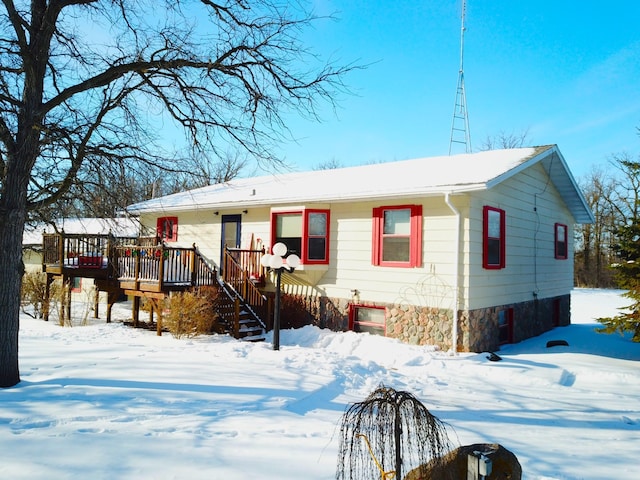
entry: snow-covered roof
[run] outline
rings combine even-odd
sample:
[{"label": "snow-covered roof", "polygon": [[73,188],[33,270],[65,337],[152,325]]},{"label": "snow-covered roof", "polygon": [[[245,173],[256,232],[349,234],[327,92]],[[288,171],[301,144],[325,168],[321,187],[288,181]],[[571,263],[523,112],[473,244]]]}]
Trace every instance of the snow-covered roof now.
[{"label": "snow-covered roof", "polygon": [[486,151],[477,153],[414,159],[327,170],[286,173],[239,179],[154,199],[132,205],[127,210],[134,214],[157,212],[169,213],[204,208],[217,208],[263,206],[317,202],[344,202],[387,198],[402,198],[462,193],[489,189],[517,173],[539,162],[544,165],[575,219],[581,223],[593,222],[593,217],[556,145],[534,147]]},{"label": "snow-covered roof", "polygon": [[[114,236],[123,237],[133,237],[139,235],[139,223],[136,219],[121,217],[123,218],[85,218],[59,219],[55,222],[57,229],[69,234],[86,234],[95,235],[112,233]],[[52,233],[55,231],[52,225],[46,225],[42,224],[34,227],[26,228],[23,234],[23,245],[37,245],[42,244],[42,237],[43,233]]]}]

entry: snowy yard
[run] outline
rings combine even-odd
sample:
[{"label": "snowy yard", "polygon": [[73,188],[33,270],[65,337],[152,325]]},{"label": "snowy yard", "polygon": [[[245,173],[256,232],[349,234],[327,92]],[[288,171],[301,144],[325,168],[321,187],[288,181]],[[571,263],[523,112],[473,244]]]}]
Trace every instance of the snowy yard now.
[{"label": "snowy yard", "polygon": [[[453,356],[375,336],[330,332],[311,327],[281,333],[281,351],[273,351],[269,338],[264,343],[244,343],[225,336],[179,339],[127,327],[118,322],[68,328],[22,316],[20,339],[21,384],[0,392],[0,479],[192,479],[329,480],[335,477],[340,417],[350,403],[361,401],[381,383],[416,395],[434,415],[452,426],[455,444],[500,443],[519,457],[525,480],[638,479],[638,446],[640,442],[640,346],[618,335],[607,336],[595,333],[595,317],[614,314],[626,301],[615,291],[576,289],[572,296],[573,324],[500,350],[501,362],[489,362],[484,353]],[[126,305],[114,310],[114,318],[126,319],[131,315]],[[548,340],[565,339],[570,345],[545,348]]]}]

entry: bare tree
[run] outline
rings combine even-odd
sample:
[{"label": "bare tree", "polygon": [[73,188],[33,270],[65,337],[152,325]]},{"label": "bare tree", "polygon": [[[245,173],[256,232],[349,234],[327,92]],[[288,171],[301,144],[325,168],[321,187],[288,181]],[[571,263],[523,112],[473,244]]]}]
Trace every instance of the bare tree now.
[{"label": "bare tree", "polygon": [[279,162],[272,149],[287,133],[282,114],[297,111],[313,119],[318,101],[332,101],[342,89],[344,74],[355,67],[319,63],[317,58],[299,43],[300,31],[316,19],[293,3],[265,0],[3,0],[0,15],[0,255],[0,386],[7,387],[19,383],[18,340],[21,276],[23,272],[21,238],[28,212],[54,204],[67,196],[74,185],[95,180],[96,171],[110,171],[116,180],[120,168],[131,179],[157,168],[176,170],[170,156],[159,148],[159,119],[169,124],[193,146],[213,152],[235,145],[263,163]]},{"label": "bare tree", "polygon": [[612,156],[608,161],[609,169],[595,168],[584,178],[580,181],[580,186],[595,217],[595,222],[590,225],[579,225],[576,229],[576,251],[575,276],[577,285],[610,288],[615,286],[614,272],[610,267],[620,261],[618,247],[620,240],[620,233],[623,229],[640,223],[640,163],[628,153],[620,153]]},{"label": "bare tree", "polygon": [[213,158],[201,152],[194,152],[190,158],[186,161],[188,168],[180,174],[171,176],[172,184],[168,184],[161,194],[167,194],[194,188],[202,187],[214,184],[223,183],[227,182],[241,175],[242,172],[249,168],[250,162],[249,156],[245,153],[236,151],[229,151],[222,153],[221,157]]},{"label": "bare tree", "polygon": [[334,157],[330,159],[319,163],[314,166],[313,169],[315,171],[327,170],[336,169],[342,168],[344,165],[338,160]]},{"label": "bare tree", "polygon": [[496,135],[486,137],[479,150],[484,151],[498,149],[510,149],[524,147],[528,141],[529,143],[529,130],[528,128],[518,133],[513,132],[509,133],[502,131]]},{"label": "bare tree", "polygon": [[612,209],[615,213],[618,225],[627,225],[638,224],[640,221],[640,161],[636,159],[629,153],[624,152],[619,154],[613,155],[609,162],[615,172],[615,185],[608,199]]},{"label": "bare tree", "polygon": [[611,248],[613,241],[615,218],[615,213],[612,207],[611,200],[616,187],[616,180],[612,175],[601,168],[594,168],[587,176],[580,180],[580,186],[587,202],[595,217],[595,223],[589,224],[577,225],[576,230],[575,280],[577,285],[582,286],[609,288],[613,287],[613,280],[611,272],[608,267],[613,261],[613,252]]}]

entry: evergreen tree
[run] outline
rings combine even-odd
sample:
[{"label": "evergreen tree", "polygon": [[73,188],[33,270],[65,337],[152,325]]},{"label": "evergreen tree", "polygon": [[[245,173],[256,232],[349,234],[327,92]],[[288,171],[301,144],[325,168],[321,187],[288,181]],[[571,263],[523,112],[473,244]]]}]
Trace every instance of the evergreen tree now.
[{"label": "evergreen tree", "polygon": [[[619,227],[616,232],[620,243],[615,247],[621,261],[614,266],[616,280],[619,287],[628,290],[622,295],[632,300],[630,305],[621,309],[621,313],[616,316],[596,319],[604,326],[597,331],[605,333],[618,332],[622,334],[629,331],[633,334],[632,341],[640,343],[640,224],[636,219],[633,223]],[[640,173],[640,162],[635,167]]]}]

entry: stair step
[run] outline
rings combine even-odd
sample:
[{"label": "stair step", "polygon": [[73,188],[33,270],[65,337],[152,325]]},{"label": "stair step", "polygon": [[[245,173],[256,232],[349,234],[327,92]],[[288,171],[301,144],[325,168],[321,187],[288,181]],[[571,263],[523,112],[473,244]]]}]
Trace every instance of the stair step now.
[{"label": "stair step", "polygon": [[265,341],[265,337],[261,335],[254,335],[250,336],[246,336],[241,338],[240,340],[244,341],[253,342],[258,342]]},{"label": "stair step", "polygon": [[[238,304],[236,298],[237,292],[233,289],[227,287],[223,280],[221,283],[221,292],[227,297],[218,310],[221,317],[220,323],[227,332],[241,340],[254,342],[259,341],[264,341],[264,329],[260,320],[252,310],[245,304],[243,299],[240,299],[240,310],[236,310]],[[238,315],[238,324],[235,324],[236,316],[236,311]],[[235,333],[235,328],[239,329]]]}]

